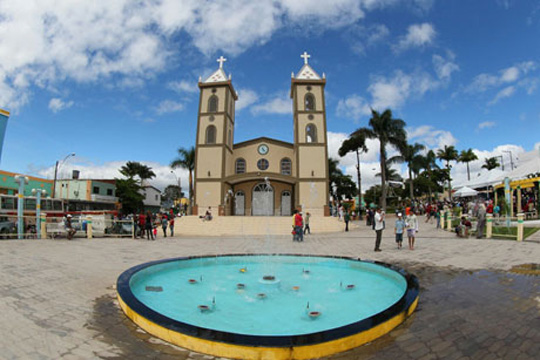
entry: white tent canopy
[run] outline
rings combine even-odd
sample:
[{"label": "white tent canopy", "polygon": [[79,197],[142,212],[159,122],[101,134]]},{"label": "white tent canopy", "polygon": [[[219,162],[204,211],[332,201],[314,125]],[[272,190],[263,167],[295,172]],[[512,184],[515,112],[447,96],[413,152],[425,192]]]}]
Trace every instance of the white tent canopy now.
[{"label": "white tent canopy", "polygon": [[475,196],[479,193],[477,191],[472,189],[468,187],[463,187],[457,191],[452,195],[455,197],[468,197]]}]

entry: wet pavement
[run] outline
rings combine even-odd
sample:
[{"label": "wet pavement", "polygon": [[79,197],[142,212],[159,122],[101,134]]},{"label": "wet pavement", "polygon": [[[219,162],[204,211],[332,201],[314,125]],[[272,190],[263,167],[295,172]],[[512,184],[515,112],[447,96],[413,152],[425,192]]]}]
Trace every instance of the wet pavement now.
[{"label": "wet pavement", "polygon": [[[497,240],[456,239],[451,233],[436,231],[427,224],[422,224],[415,251],[396,249],[389,230],[383,238],[383,253],[373,253],[373,232],[367,229],[345,233],[307,236],[305,243],[292,243],[288,237],[184,238],[180,237],[163,239],[153,242],[127,239],[59,240],[0,241],[0,359],[214,359],[214,357],[179,348],[147,334],[132,323],[119,309],[115,295],[114,285],[119,274],[129,267],[151,260],[190,255],[271,252],[357,256],[396,264],[418,276],[421,288],[419,306],[414,314],[396,329],[369,344],[328,358],[330,359],[536,359],[540,352],[540,276],[528,275],[537,268],[540,257],[540,245],[536,243],[521,243]],[[511,267],[524,264],[537,264],[529,267]]]}]

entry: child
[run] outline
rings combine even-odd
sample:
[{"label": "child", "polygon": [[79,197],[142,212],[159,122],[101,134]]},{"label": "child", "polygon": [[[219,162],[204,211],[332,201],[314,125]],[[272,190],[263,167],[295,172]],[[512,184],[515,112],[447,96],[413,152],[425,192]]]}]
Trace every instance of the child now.
[{"label": "child", "polygon": [[415,236],[418,231],[418,221],[414,210],[410,210],[406,218],[406,222],[407,232],[409,247],[410,250],[414,250],[414,248]]},{"label": "child", "polygon": [[397,219],[395,223],[395,237],[398,248],[398,249],[402,249],[403,233],[405,227],[405,223],[402,217],[402,213],[398,213],[397,215]]}]

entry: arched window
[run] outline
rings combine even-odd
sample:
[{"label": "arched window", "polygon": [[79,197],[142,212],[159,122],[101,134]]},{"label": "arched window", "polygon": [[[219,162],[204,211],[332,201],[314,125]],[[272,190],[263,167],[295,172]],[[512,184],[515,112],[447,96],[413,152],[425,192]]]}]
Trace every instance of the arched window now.
[{"label": "arched window", "polygon": [[309,143],[313,143],[317,142],[317,131],[316,126],[312,124],[308,124],[306,127],[306,142]]},{"label": "arched window", "polygon": [[215,144],[216,142],[216,127],[213,125],[209,125],[206,130],[206,144]]},{"label": "arched window", "polygon": [[242,174],[246,172],[246,163],[244,159],[240,158],[236,160],[235,169],[235,173],[238,174]]},{"label": "arched window", "polygon": [[291,175],[291,169],[292,165],[291,160],[287,158],[283,158],[281,161],[281,174],[286,175]]},{"label": "arched window", "polygon": [[315,98],[313,94],[309,93],[308,92],[305,96],[305,110],[308,111],[314,111],[315,109]]},{"label": "arched window", "polygon": [[208,112],[217,112],[218,110],[218,97],[215,95],[211,95],[208,101]]}]

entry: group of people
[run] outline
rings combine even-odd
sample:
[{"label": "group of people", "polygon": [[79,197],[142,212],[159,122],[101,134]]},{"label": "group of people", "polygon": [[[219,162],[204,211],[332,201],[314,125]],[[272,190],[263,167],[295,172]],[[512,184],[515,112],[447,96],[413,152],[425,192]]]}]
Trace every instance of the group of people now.
[{"label": "group of people", "polygon": [[156,240],[158,232],[158,227],[161,227],[163,232],[163,236],[167,238],[167,230],[169,230],[171,238],[174,234],[174,226],[175,216],[171,209],[170,213],[161,213],[153,214],[149,211],[146,212],[146,214],[142,213],[133,217],[135,228],[135,238],[141,237],[143,240],[146,234],[147,240]]},{"label": "group of people", "polygon": [[293,212],[292,225],[293,231],[292,229],[293,241],[296,242],[304,242],[304,234],[311,234],[310,225],[310,220],[311,214],[307,211],[304,217],[302,212],[295,209]]}]

